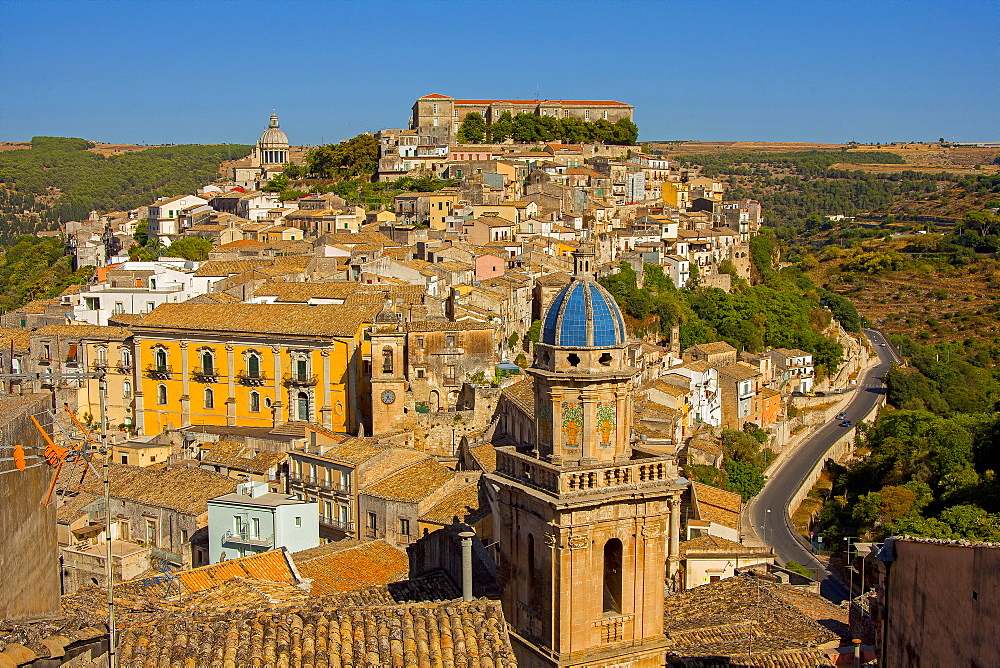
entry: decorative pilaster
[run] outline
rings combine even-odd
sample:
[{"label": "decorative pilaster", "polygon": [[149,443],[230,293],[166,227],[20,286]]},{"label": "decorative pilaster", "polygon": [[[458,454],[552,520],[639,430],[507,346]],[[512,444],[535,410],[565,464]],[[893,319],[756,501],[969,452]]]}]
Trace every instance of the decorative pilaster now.
[{"label": "decorative pilaster", "polygon": [[668,578],[672,579],[676,577],[679,567],[680,519],[680,497],[675,495],[670,498],[670,537],[668,567]]},{"label": "decorative pilaster", "polygon": [[181,341],[179,344],[181,351],[181,369],[182,391],[180,399],[181,405],[181,425],[185,427],[191,424],[190,412],[189,373],[189,368],[188,349],[189,345],[187,341]]},{"label": "decorative pilaster", "polygon": [[323,404],[319,412],[321,424],[328,429],[332,428],[331,384],[331,370],[330,349],[325,349],[321,351],[323,369],[323,373],[322,377],[323,381]]},{"label": "decorative pilaster", "polygon": [[236,372],[234,360],[234,344],[227,342],[225,346],[227,353],[228,396],[226,401],[227,415],[227,426],[236,426],[236,401],[235,394]]},{"label": "decorative pilaster", "polygon": [[277,344],[271,347],[273,366],[274,382],[272,402],[273,414],[273,426],[276,427],[283,422],[283,404],[281,400],[282,367],[281,348]]}]

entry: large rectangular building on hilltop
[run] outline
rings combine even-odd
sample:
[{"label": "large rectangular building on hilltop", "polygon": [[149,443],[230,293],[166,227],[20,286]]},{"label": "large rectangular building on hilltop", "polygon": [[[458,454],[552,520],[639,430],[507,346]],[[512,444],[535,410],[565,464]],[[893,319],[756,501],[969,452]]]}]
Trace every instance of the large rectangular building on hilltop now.
[{"label": "large rectangular building on hilltop", "polygon": [[573,117],[588,121],[606,120],[612,123],[623,118],[633,120],[634,106],[623,102],[606,100],[529,100],[507,99],[459,99],[435,93],[418,98],[412,108],[410,129],[419,131],[420,136],[425,136],[440,141],[453,142],[462,120],[470,111],[482,114],[487,124],[494,123],[505,111],[514,116],[521,113],[559,118]]}]

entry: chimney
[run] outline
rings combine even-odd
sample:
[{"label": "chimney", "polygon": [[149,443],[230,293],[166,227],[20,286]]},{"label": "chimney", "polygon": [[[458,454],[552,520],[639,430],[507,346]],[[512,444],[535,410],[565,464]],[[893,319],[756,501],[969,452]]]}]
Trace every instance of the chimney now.
[{"label": "chimney", "polygon": [[465,530],[459,533],[461,540],[462,572],[462,589],[463,601],[473,601],[472,562],[472,540],[475,535],[467,526]]}]

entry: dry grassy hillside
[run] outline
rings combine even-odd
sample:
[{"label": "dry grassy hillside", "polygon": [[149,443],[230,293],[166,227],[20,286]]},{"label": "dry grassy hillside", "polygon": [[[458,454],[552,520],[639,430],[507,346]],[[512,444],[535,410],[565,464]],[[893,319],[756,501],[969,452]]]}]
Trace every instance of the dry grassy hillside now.
[{"label": "dry grassy hillside", "polygon": [[815,282],[850,298],[860,313],[873,325],[882,329],[888,334],[902,334],[930,342],[976,339],[993,341],[998,335],[1000,318],[996,309],[1000,302],[1000,261],[985,258],[976,263],[962,267],[954,267],[920,259],[920,253],[913,253],[912,243],[923,239],[915,237],[897,237],[891,241],[868,241],[862,248],[862,252],[882,250],[900,252],[908,258],[905,269],[871,274],[857,271],[845,271],[843,267],[858,250],[845,250],[838,256],[839,251],[828,248],[818,253],[819,264],[808,272]]}]

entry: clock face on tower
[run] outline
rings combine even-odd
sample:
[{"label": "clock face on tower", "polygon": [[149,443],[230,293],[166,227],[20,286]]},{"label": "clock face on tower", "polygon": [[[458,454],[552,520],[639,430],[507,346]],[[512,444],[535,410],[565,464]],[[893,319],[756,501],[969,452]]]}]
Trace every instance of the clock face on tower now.
[{"label": "clock face on tower", "polygon": [[381,401],[387,405],[392,404],[395,400],[395,393],[390,390],[385,390],[381,395]]}]

